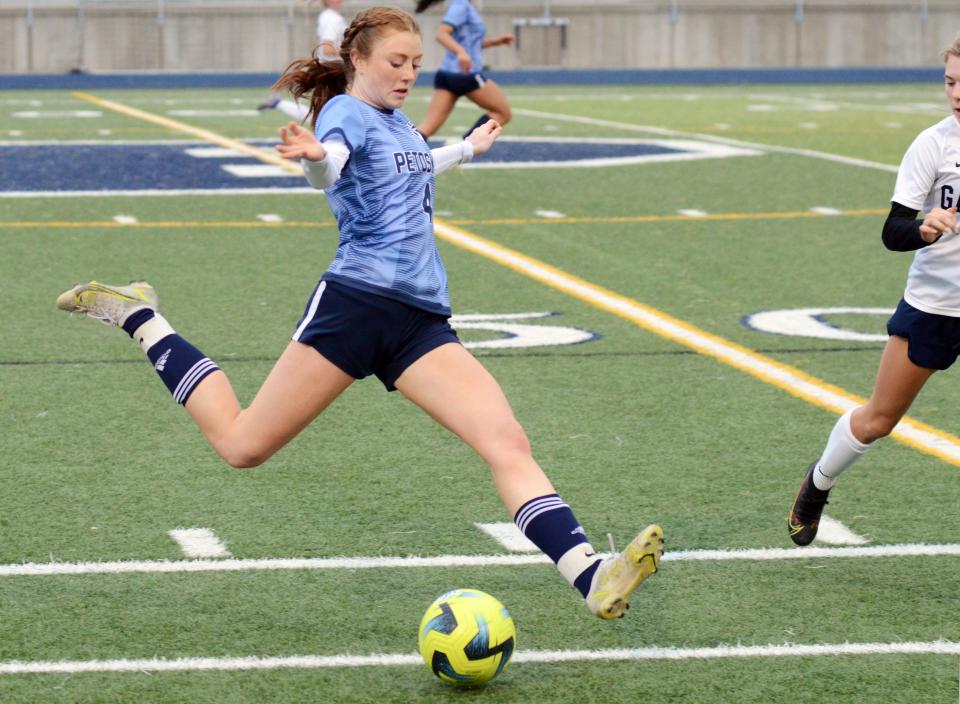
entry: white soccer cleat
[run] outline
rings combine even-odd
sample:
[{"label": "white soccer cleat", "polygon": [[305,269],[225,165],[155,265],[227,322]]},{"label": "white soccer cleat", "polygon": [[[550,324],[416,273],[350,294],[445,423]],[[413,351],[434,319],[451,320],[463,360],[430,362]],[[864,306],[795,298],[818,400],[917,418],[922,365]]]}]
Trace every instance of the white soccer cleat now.
[{"label": "white soccer cleat", "polygon": [[61,294],[56,301],[57,308],[73,313],[79,313],[111,326],[122,326],[129,316],[136,312],[147,308],[156,310],[158,306],[158,298],[152,286],[144,281],[131,282],[128,286],[112,286],[92,281],[86,284],[80,284]]},{"label": "white soccer cleat", "polygon": [[662,554],[664,541],[662,528],[655,524],[649,526],[636,537],[631,542],[621,554],[606,558],[601,564],[594,575],[586,601],[588,608],[599,617],[605,619],[621,618],[629,607],[629,597],[642,582],[657,572]]}]

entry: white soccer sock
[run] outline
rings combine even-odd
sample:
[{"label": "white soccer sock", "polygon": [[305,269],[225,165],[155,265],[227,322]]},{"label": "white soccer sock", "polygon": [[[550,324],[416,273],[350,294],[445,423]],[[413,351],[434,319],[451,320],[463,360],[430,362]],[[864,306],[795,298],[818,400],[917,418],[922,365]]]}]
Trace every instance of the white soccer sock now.
[{"label": "white soccer sock", "polygon": [[819,460],[813,473],[813,482],[816,488],[826,491],[833,487],[838,476],[856,461],[873,443],[865,444],[861,442],[853,435],[851,427],[851,417],[854,410],[849,410],[836,423],[830,435],[826,446]]},{"label": "white soccer sock", "polygon": [[588,569],[600,560],[592,547],[589,543],[580,543],[567,551],[560,559],[557,563],[557,567],[561,574],[571,585],[576,586],[577,579]]},{"label": "white soccer sock", "polygon": [[288,100],[280,100],[274,108],[298,121],[302,121],[307,115],[309,111],[309,107],[296,102]]},{"label": "white soccer sock", "polygon": [[153,317],[136,329],[132,335],[133,339],[137,341],[145,353],[155,344],[165,337],[176,333],[172,327],[161,314],[155,312]]}]

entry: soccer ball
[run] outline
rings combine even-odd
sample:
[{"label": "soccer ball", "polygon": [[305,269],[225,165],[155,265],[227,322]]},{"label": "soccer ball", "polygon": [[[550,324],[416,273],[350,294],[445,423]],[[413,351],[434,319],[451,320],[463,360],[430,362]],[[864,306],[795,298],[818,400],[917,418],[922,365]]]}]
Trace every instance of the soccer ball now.
[{"label": "soccer ball", "polygon": [[435,675],[445,682],[460,686],[472,686],[486,683],[502,671],[512,656],[516,641],[516,629],[510,613],[497,599],[482,591],[471,589],[456,589],[439,597],[427,608],[420,625],[418,638],[419,650],[425,662]]}]

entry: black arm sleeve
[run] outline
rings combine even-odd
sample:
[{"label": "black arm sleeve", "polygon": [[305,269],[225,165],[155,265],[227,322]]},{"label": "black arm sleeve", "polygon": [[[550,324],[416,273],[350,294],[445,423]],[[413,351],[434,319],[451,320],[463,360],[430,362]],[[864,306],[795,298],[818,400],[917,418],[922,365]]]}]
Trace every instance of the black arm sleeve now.
[{"label": "black arm sleeve", "polygon": [[900,252],[913,251],[930,245],[922,239],[920,232],[921,221],[916,219],[918,211],[902,205],[896,202],[892,202],[892,207],[883,226],[882,235],[882,240],[887,249]]}]

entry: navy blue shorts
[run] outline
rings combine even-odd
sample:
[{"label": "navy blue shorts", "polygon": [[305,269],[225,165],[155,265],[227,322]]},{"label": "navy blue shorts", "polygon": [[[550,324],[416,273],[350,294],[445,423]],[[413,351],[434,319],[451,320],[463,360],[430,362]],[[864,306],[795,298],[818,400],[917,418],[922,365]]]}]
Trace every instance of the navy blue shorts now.
[{"label": "navy blue shorts", "polygon": [[454,94],[458,98],[473,91],[483,87],[487,79],[483,74],[478,72],[469,74],[444,71],[437,71],[435,74],[433,87],[436,89],[446,90]]},{"label": "navy blue shorts", "polygon": [[389,391],[395,391],[395,382],[405,370],[422,356],[441,345],[460,342],[445,316],[420,309],[399,301],[331,281],[321,280],[311,297],[292,339],[313,347],[325,358],[347,374],[359,380],[374,373]]},{"label": "navy blue shorts", "polygon": [[945,370],[955,362],[960,352],[960,318],[924,312],[909,305],[905,300],[901,300],[896,310],[887,323],[887,334],[908,339],[908,358],[916,365],[927,369]]}]

